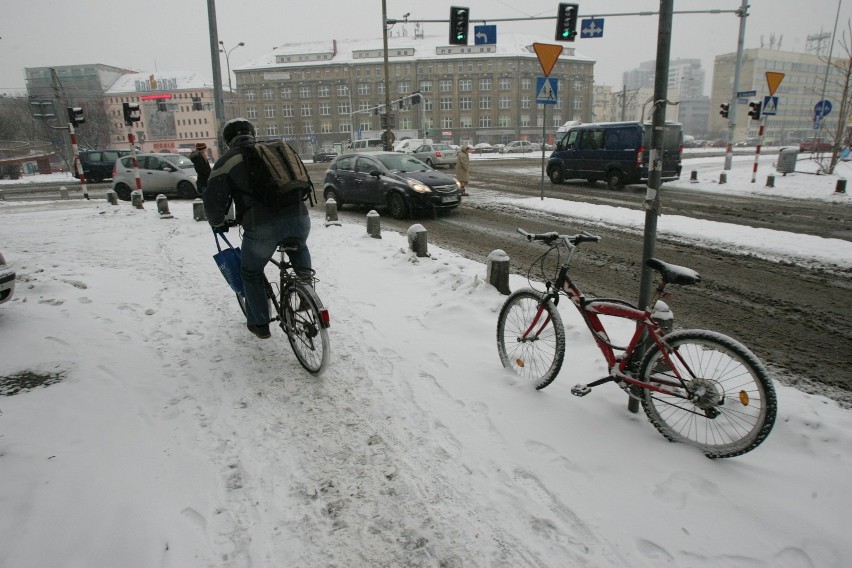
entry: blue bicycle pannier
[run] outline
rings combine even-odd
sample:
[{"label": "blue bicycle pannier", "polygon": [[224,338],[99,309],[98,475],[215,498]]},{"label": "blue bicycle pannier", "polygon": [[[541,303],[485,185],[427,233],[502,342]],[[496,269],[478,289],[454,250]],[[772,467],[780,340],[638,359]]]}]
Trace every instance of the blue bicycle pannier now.
[{"label": "blue bicycle pannier", "polygon": [[[220,271],[233,291],[238,294],[243,295],[243,286],[240,273],[241,261],[241,252],[239,247],[233,247],[224,234],[214,232],[218,251],[213,257]],[[222,250],[219,240],[220,236],[229,247]]]}]

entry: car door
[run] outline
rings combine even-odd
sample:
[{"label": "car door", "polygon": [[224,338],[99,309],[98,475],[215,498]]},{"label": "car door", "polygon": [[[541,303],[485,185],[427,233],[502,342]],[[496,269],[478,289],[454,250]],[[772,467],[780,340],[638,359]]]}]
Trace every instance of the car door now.
[{"label": "car door", "polygon": [[334,164],[334,168],[331,172],[331,184],[338,193],[341,200],[348,203],[356,203],[355,189],[354,176],[355,178],[354,166],[356,155],[345,155],[337,160]]},{"label": "car door", "polygon": [[370,174],[376,171],[383,172],[384,168],[375,160],[371,157],[365,156],[361,156],[356,159],[354,181],[356,198],[357,202],[366,204],[379,205],[384,203],[383,184],[379,177]]},{"label": "car door", "polygon": [[140,162],[140,176],[142,180],[143,191],[148,192],[166,192],[174,189],[172,182],[174,181],[171,171],[163,168],[167,168],[174,169],[166,161],[156,156],[146,156],[144,160],[144,166]]},{"label": "car door", "polygon": [[578,177],[591,179],[599,173],[599,163],[601,162],[603,151],[603,130],[599,128],[582,129],[576,153],[575,152],[577,173]]}]

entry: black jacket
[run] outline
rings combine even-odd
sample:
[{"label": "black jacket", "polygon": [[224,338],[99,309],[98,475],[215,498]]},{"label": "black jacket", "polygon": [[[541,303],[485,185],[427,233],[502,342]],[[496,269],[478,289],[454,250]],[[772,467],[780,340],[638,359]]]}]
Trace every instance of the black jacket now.
[{"label": "black jacket", "polygon": [[192,162],[197,175],[197,185],[199,191],[207,186],[211,171],[211,167],[208,160],[205,152],[200,150],[193,150],[188,157]]},{"label": "black jacket", "polygon": [[232,201],[234,202],[237,221],[246,228],[251,228],[268,222],[276,218],[303,215],[308,215],[307,207],[302,201],[278,211],[273,211],[262,204],[255,197],[250,186],[247,168],[243,160],[242,148],[257,142],[253,136],[238,136],[232,143],[227,152],[218,159],[214,165],[203,198],[206,213],[209,223],[213,226],[223,225]]}]

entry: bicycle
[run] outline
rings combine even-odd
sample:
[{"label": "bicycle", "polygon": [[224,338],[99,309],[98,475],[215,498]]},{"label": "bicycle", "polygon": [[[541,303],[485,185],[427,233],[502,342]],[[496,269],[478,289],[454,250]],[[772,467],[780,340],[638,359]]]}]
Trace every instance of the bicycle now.
[{"label": "bicycle", "polygon": [[[327,367],[330,357],[330,343],[328,333],[330,325],[330,315],[315,291],[316,278],[314,270],[296,272],[287,255],[298,251],[299,243],[297,238],[289,238],[281,241],[276,248],[280,258],[271,258],[270,262],[279,269],[279,282],[274,286],[264,274],[264,282],[272,316],[269,323],[277,322],[286,335],[297,359],[306,371],[315,375],[321,375]],[[244,315],[246,314],[245,298],[242,294],[236,293],[237,300]]]},{"label": "bicycle", "polygon": [[[533,234],[519,228],[518,232],[531,241],[540,241],[550,248],[529,268],[528,279],[539,262],[547,291],[525,288],[512,293],[501,308],[497,328],[498,351],[503,365],[542,389],[552,383],[561,369],[566,349],[566,332],[557,308],[560,295],[566,296],[578,310],[607,363],[609,375],[587,384],[578,384],[570,391],[577,396],[586,396],[595,387],[612,381],[641,403],[650,422],[667,440],[694,445],[711,458],[734,457],[753,450],[765,440],[774,425],[777,409],[775,391],[765,367],[749,349],[734,339],[717,332],[697,329],[670,331],[671,312],[663,300],[667,284],[694,285],[701,281],[699,273],[652,257],[646,264],[659,274],[659,280],[648,307],[641,309],[623,299],[588,299],[568,275],[571,262],[580,243],[600,242],[600,237],[583,232],[575,235],[561,235],[556,232]],[[600,316],[612,316],[634,321],[636,328],[627,346],[617,346],[609,338]],[[551,281],[545,273],[545,258],[556,253],[557,277]],[[567,255],[562,263],[559,258],[565,250]]]}]

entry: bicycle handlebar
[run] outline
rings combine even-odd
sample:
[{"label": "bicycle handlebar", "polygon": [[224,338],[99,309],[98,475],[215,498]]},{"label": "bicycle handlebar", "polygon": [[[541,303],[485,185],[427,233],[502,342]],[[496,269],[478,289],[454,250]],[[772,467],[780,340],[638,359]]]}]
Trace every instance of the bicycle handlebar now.
[{"label": "bicycle handlebar", "polygon": [[518,227],[517,232],[526,237],[528,241],[543,241],[547,244],[551,244],[558,239],[562,239],[567,243],[575,246],[585,242],[600,242],[601,237],[584,232],[574,235],[561,235],[555,231],[540,234],[530,233]]}]

